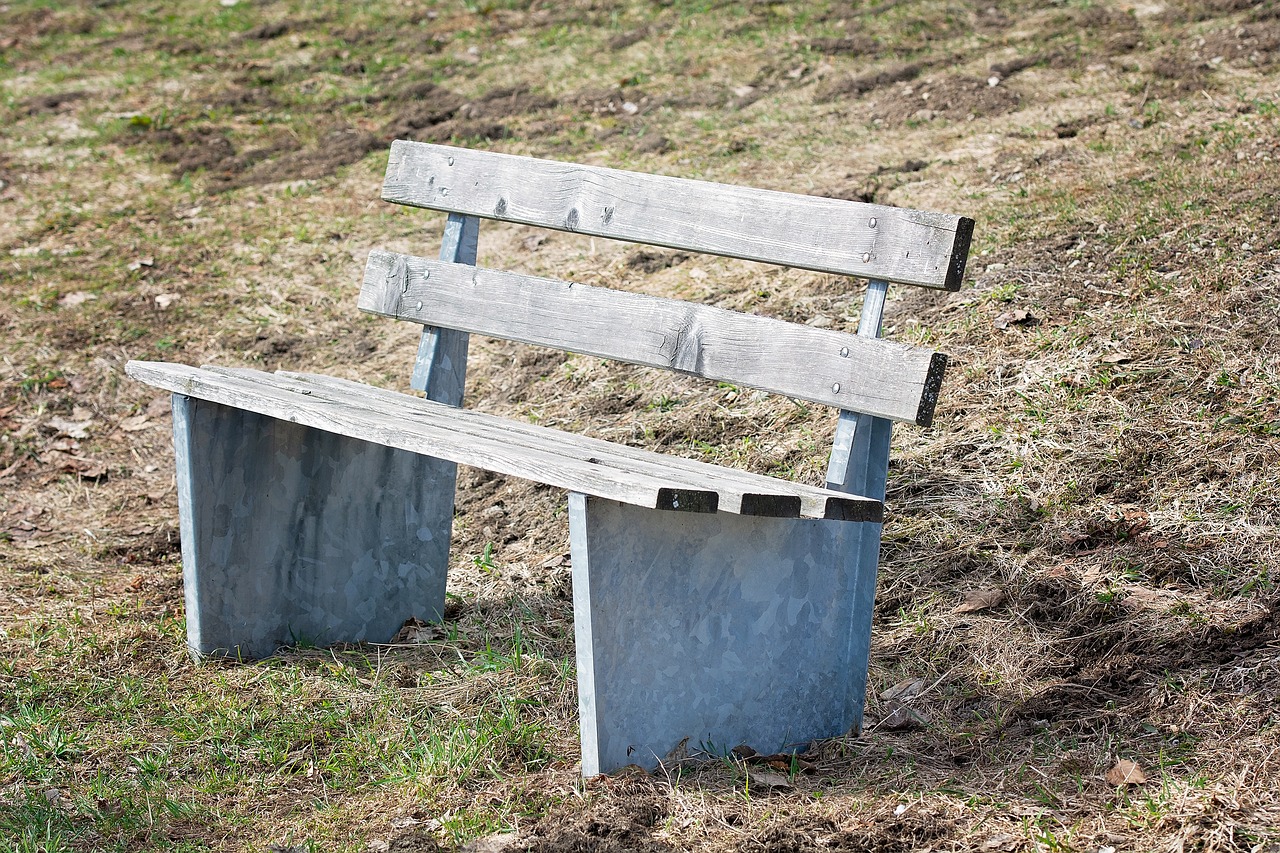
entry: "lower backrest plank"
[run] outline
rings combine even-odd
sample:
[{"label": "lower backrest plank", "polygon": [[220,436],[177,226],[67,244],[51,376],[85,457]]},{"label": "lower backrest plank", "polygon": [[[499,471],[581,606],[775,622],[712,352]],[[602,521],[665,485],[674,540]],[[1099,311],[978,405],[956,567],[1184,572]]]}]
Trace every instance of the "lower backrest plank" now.
[{"label": "lower backrest plank", "polygon": [[691,303],[525,275],[447,263],[376,250],[369,257],[359,303],[363,311],[689,374],[743,385],[835,407],[923,425],[931,421],[946,362],[944,356],[930,350]]}]

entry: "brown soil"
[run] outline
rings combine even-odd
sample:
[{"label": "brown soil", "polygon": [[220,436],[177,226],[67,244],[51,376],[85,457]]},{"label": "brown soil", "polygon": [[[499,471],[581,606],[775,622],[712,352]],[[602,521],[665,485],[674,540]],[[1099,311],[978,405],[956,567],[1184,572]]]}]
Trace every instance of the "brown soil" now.
[{"label": "brown soil", "polygon": [[891,126],[910,121],[928,121],[938,118],[961,121],[982,117],[999,115],[1016,110],[1023,98],[1018,92],[1003,84],[992,86],[988,80],[965,76],[938,77],[925,78],[911,85],[898,85],[892,90],[878,96],[872,111],[873,117]]}]

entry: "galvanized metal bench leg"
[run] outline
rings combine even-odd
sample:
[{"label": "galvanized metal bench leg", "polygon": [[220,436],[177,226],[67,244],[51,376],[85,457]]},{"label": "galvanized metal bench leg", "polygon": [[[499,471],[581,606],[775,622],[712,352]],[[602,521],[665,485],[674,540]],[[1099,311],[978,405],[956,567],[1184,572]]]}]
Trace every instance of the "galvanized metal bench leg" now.
[{"label": "galvanized metal bench leg", "polygon": [[860,720],[863,687],[849,673],[867,654],[862,626],[870,621],[872,604],[858,550],[860,523],[656,511],[573,493],[570,497],[570,525],[584,777],[633,763],[652,768],[686,737],[688,749],[722,753],[744,742],[762,753],[794,749],[814,738],[841,735]]},{"label": "galvanized metal bench leg", "polygon": [[442,614],[454,493],[454,464],[179,395],[174,395],[174,426],[189,646],[198,654],[255,658],[272,654],[281,644],[389,641],[406,618],[439,619]]},{"label": "galvanized metal bench leg", "polygon": [[[174,421],[189,645],[196,654],[263,657],[283,644],[388,641],[408,617],[438,622],[443,612],[456,479],[456,464],[317,430],[201,400],[174,395]],[[465,384],[468,336],[460,331],[425,328],[411,384],[430,399],[459,407]],[[458,263],[476,263],[479,219],[450,214],[442,242],[440,259]]]}]

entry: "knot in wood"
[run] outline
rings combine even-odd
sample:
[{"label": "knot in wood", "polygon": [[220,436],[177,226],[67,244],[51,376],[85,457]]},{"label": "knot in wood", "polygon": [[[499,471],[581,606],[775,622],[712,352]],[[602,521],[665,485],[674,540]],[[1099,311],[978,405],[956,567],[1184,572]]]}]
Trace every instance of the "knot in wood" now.
[{"label": "knot in wood", "polygon": [[696,317],[690,312],[681,318],[675,328],[670,350],[667,354],[670,366],[673,370],[689,373],[699,373],[703,370],[704,350],[704,332]]}]

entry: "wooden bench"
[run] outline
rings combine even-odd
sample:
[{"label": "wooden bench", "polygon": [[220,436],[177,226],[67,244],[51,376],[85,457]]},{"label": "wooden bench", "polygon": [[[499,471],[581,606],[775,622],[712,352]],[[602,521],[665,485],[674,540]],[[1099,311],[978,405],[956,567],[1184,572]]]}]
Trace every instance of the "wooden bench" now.
[{"label": "wooden bench", "polygon": [[[407,617],[442,618],[458,463],[567,489],[584,776],[635,763],[652,766],[683,740],[712,750],[744,743],[770,753],[847,732],[861,724],[891,422],[930,424],[946,360],[941,354],[877,338],[889,281],[955,291],[963,276],[973,221],[961,217],[401,141],[392,145],[382,198],[449,214],[439,261],[374,250],[368,260],[359,307],[425,326],[411,383],[425,398],[314,375],[130,361],[128,375],[172,392],[189,645],[197,655],[267,656],[284,644],[390,640]],[[733,383],[833,407],[840,411],[826,487],[810,486],[640,450],[461,408],[469,333],[551,347]],[[870,279],[857,336],[689,303],[474,267],[480,217]]]}]

